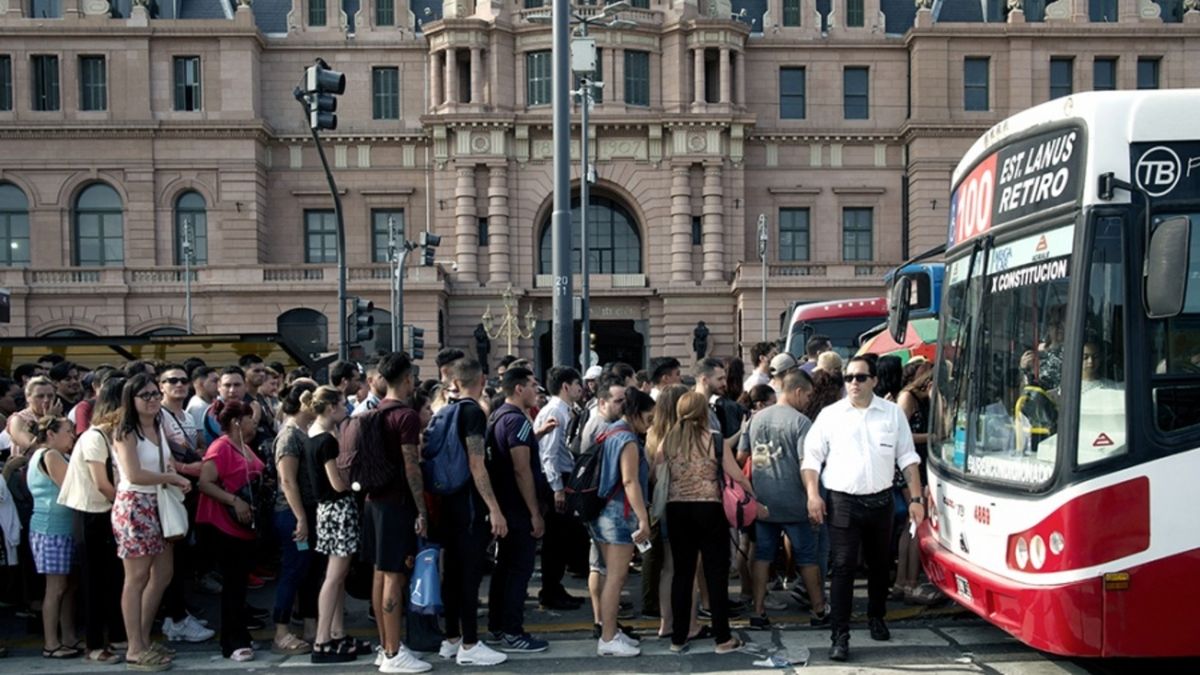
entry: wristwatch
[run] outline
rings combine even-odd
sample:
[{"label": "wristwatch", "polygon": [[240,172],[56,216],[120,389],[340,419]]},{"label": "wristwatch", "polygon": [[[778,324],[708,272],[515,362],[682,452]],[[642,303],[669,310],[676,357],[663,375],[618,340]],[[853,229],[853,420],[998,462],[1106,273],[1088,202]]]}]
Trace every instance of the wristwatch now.
[{"label": "wristwatch", "polygon": [[909,502],[911,504],[917,504],[924,505],[925,501],[923,497],[912,497]]}]

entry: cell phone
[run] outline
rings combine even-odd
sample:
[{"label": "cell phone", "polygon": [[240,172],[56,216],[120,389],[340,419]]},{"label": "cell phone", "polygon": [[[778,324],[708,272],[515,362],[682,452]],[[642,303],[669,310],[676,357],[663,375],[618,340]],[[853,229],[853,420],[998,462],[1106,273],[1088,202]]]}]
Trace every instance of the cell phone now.
[{"label": "cell phone", "polygon": [[652,548],[652,541],[648,538],[640,542],[635,542],[635,545],[641,553],[645,553]]},{"label": "cell phone", "polygon": [[307,540],[296,541],[296,547],[298,551],[305,551],[309,550],[309,545]]}]

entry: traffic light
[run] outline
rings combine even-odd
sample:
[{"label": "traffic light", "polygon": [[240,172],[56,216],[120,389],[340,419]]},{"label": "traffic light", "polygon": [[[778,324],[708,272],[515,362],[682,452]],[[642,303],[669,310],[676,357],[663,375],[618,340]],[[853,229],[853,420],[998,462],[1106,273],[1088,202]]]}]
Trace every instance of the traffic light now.
[{"label": "traffic light", "polygon": [[344,94],[346,81],[343,73],[331,69],[323,59],[317,59],[315,64],[306,69],[306,91],[308,95],[310,125],[313,130],[327,129],[336,131],[337,125],[337,100],[335,96]]},{"label": "traffic light", "polygon": [[422,328],[410,324],[403,327],[406,333],[404,343],[408,348],[408,353],[413,361],[424,359],[424,353],[423,348],[425,344],[424,336],[426,331]]},{"label": "traffic light", "polygon": [[442,237],[427,231],[423,231],[420,236],[418,244],[422,247],[422,266],[433,266],[435,262],[435,257],[436,249],[439,245]]},{"label": "traffic light", "polygon": [[373,302],[359,298],[354,298],[354,308],[352,320],[353,324],[353,342],[360,342],[369,341],[374,338],[374,330],[373,328],[375,321],[373,314],[374,306]]}]

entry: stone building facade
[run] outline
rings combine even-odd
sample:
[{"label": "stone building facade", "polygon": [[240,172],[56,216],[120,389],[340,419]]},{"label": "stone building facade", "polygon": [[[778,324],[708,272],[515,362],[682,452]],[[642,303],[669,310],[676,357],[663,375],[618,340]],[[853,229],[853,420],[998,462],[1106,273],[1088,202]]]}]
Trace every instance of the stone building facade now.
[{"label": "stone building facade", "polygon": [[[547,227],[552,201],[549,27],[529,18],[549,11],[533,0],[172,0],[0,0],[0,238],[0,285],[11,290],[11,320],[0,336],[178,332],[185,324],[181,231],[195,230],[199,262],[191,274],[195,332],[285,332],[321,351],[338,340],[331,202],[315,147],[292,91],[315,56],[347,75],[337,130],[323,135],[343,201],[350,294],[376,301],[379,324],[388,324],[390,265],[385,261],[389,218],[412,238],[424,228],[444,236],[432,268],[409,256],[403,321],[425,327],[429,356],[440,344],[471,346],[485,311],[501,323],[504,292],[511,287],[519,327],[513,350],[548,365],[551,306]],[[1097,88],[1200,87],[1200,69],[1187,67],[1200,49],[1200,11],[1180,0],[796,0],[637,0],[620,27],[592,29],[600,51],[601,99],[593,109],[588,145],[593,159],[591,317],[601,358],[635,362],[660,354],[691,360],[693,327],[706,321],[713,355],[738,354],[760,338],[762,266],[757,253],[756,222],[767,221],[768,335],[779,337],[781,317],[792,301],[879,295],[886,270],[945,239],[951,172],[962,152],[988,127],[1013,112],[1066,93]],[[580,177],[577,113],[572,142],[574,190]],[[504,335],[492,340],[493,361],[507,350]]]}]

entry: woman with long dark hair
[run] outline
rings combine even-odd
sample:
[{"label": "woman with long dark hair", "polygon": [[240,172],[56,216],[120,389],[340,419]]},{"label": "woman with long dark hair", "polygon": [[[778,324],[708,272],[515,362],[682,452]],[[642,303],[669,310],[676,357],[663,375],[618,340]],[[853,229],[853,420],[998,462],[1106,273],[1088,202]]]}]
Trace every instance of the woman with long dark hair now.
[{"label": "woman with long dark hair", "polygon": [[74,534],[74,512],[57,501],[64,480],[75,438],[73,425],[63,416],[47,415],[40,419],[33,430],[34,448],[27,474],[27,484],[34,501],[29,535],[36,571],[46,577],[42,614],[44,638],[43,657],[53,659],[76,658],[83,652],[76,644],[74,576],[76,541]]},{"label": "woman with long dark hair", "polygon": [[125,575],[121,604],[128,641],[126,661],[131,669],[154,671],[169,669],[172,657],[167,651],[150,640],[151,628],[164,591],[173,573],[172,544],[164,540],[156,495],[158,485],[174,485],[186,493],[192,487],[188,480],[174,471],[170,451],[160,426],[162,394],[152,374],[142,372],[128,379],[122,390],[122,414],[114,437],[114,449],[119,480],[112,515],[112,524],[117,543],[117,552],[123,563]]},{"label": "woman with long dark hair", "polygon": [[841,399],[844,395],[844,379],[841,374],[822,370],[818,370],[813,373],[813,389],[803,413],[810,419],[815,419],[824,408]]},{"label": "woman with long dark hair", "polygon": [[196,518],[217,552],[219,570],[222,575],[221,612],[221,649],[224,657],[239,662],[251,661],[254,657],[245,611],[247,582],[254,556],[256,535],[253,506],[256,502],[255,486],[263,471],[263,465],[250,446],[256,430],[254,411],[249,405],[237,400],[218,400],[212,407],[222,434],[207,450],[199,481],[201,497]]},{"label": "woman with long dark hair", "polygon": [[77,438],[57,502],[79,512],[82,523],[81,549],[87,660],[94,663],[111,664],[121,660],[114,643],[126,642],[125,629],[120,609],[123,572],[118,560],[111,516],[116,490],[113,474],[114,457],[112,452],[113,436],[121,416],[121,396],[126,378],[112,373],[104,379],[92,409],[91,426]]}]

